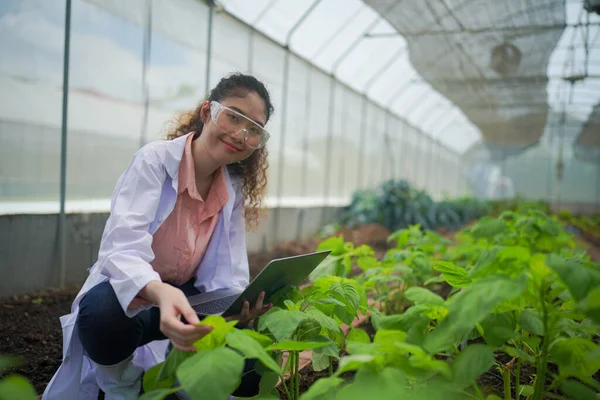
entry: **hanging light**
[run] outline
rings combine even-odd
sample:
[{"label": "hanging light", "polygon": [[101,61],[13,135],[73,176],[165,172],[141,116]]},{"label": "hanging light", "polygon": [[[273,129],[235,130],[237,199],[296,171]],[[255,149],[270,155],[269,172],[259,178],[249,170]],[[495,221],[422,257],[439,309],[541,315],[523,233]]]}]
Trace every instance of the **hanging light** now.
[{"label": "hanging light", "polygon": [[584,0],[584,9],[589,13],[596,12],[594,13],[600,14],[600,0]]},{"label": "hanging light", "polygon": [[510,43],[502,43],[492,49],[491,60],[491,68],[499,74],[504,77],[512,75],[518,71],[522,55],[520,50],[514,45]]}]

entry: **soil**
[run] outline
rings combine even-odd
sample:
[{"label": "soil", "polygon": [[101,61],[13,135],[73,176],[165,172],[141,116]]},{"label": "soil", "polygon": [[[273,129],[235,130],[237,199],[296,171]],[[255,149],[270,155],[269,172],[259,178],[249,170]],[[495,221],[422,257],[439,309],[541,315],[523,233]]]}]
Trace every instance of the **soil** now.
[{"label": "soil", "polygon": [[[79,290],[80,285],[66,288],[42,291],[25,295],[0,299],[0,355],[12,355],[22,357],[22,364],[10,372],[22,374],[32,382],[37,392],[41,394],[59,366],[62,358],[62,334],[59,317],[69,313],[72,301]],[[312,240],[285,243],[270,252],[249,255],[251,274],[253,278],[271,259],[301,254],[314,251],[321,239],[317,238]],[[350,230],[344,230],[340,232],[347,241],[351,240],[358,244],[370,244],[375,250],[380,258],[390,246],[386,241],[389,231],[379,226],[369,225]],[[499,373],[491,371],[482,377],[481,384],[501,390],[502,385]],[[324,372],[316,373],[310,368],[301,371],[302,386],[306,388],[315,380],[328,374]],[[590,245],[589,251],[594,261],[600,262],[600,245]],[[527,384],[529,375],[523,372],[522,383]],[[440,288],[442,293],[449,288]]]}]

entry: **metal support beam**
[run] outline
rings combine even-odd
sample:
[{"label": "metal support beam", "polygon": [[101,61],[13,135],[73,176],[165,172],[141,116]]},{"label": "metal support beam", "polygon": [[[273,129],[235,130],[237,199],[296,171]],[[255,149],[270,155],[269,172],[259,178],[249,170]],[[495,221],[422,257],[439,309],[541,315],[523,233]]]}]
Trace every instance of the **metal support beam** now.
[{"label": "metal support beam", "polygon": [[66,283],[66,247],[67,243],[66,236],[67,226],[65,205],[66,201],[66,186],[67,148],[68,116],[69,73],[70,49],[71,21],[72,0],[66,0],[65,17],[64,44],[63,69],[62,111],[61,134],[61,150],[60,179],[60,208],[58,225],[59,241],[59,287],[64,287]]},{"label": "metal support beam", "polygon": [[472,84],[476,85],[491,84],[495,85],[500,84],[512,85],[533,84],[547,84],[549,80],[556,79],[554,80],[577,81],[588,79],[600,79],[600,75],[563,76],[558,75],[547,76],[543,75],[537,76],[521,76],[502,78],[478,79],[473,79],[469,78],[465,79],[434,79],[430,80],[418,79],[414,79],[410,82],[414,84],[430,84],[439,83],[445,85],[463,85]]},{"label": "metal support beam", "polygon": [[600,22],[588,22],[590,23],[565,24],[553,24],[526,26],[518,27],[514,26],[494,27],[488,27],[476,29],[471,29],[467,28],[458,30],[429,30],[413,32],[403,31],[379,33],[368,33],[364,36],[370,38],[393,37],[400,36],[408,38],[420,37],[427,36],[469,34],[496,33],[500,33],[509,32],[514,35],[519,36],[534,34],[551,30],[559,30],[571,27],[575,28],[587,26],[599,26]]},{"label": "metal support beam", "polygon": [[208,21],[207,51],[206,65],[205,88],[205,96],[207,97],[209,96],[210,88],[211,60],[212,54],[212,41],[213,25],[214,5],[212,1],[208,1],[209,9],[208,17]]},{"label": "metal support beam", "polygon": [[144,146],[147,142],[147,131],[149,108],[149,88],[147,74],[148,67],[150,63],[151,53],[152,23],[152,12],[153,0],[146,0],[145,4],[146,8],[146,24],[144,28],[143,43],[142,68],[142,93],[143,111],[140,136],[140,148]]}]

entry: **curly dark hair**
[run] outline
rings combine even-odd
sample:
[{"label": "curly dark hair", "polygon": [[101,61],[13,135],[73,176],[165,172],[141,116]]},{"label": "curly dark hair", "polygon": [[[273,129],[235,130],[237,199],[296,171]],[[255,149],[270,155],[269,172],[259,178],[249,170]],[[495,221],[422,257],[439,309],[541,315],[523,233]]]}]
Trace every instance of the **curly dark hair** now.
[{"label": "curly dark hair", "polygon": [[[267,172],[268,164],[266,147],[254,151],[251,156],[241,162],[227,165],[228,170],[231,175],[241,177],[243,181],[242,186],[242,193],[245,201],[244,214],[247,226],[252,229],[256,228],[264,214],[262,204],[267,185]],[[239,73],[235,73],[222,78],[208,96],[208,101],[220,101],[226,98],[234,96],[244,97],[249,93],[257,93],[264,102],[267,122],[274,110],[269,94],[264,84],[252,76]],[[196,109],[185,112],[175,118],[167,129],[167,139],[171,140],[194,131],[198,137],[203,130],[203,123],[201,117],[202,102]]]}]

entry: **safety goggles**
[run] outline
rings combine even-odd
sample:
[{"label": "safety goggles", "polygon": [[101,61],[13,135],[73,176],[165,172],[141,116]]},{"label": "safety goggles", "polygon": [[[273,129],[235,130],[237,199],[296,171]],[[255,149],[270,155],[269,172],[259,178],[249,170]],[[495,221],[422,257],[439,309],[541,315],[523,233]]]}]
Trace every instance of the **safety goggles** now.
[{"label": "safety goggles", "polygon": [[216,101],[211,101],[211,118],[215,125],[230,135],[235,136],[243,134],[243,139],[245,144],[254,149],[258,149],[263,148],[271,135],[261,126],[253,120],[234,110]]}]

